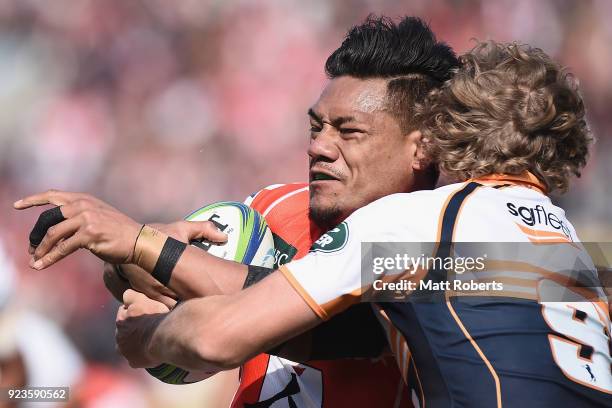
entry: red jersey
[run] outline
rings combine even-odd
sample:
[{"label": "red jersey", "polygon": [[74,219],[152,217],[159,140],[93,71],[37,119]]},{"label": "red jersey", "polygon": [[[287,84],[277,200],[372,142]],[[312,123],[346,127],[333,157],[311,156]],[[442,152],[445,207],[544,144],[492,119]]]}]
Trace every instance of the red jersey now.
[{"label": "red jersey", "polygon": [[[240,384],[232,403],[231,408],[295,407],[304,408],[356,407],[407,408],[413,406],[408,399],[409,394],[393,358],[365,359],[346,359],[319,361],[310,361],[304,364],[265,354],[260,354],[242,366],[240,374]],[[309,219],[309,192],[307,183],[293,183],[269,186],[249,197],[245,202],[264,216],[274,236],[275,246],[275,267],[305,256],[314,242],[325,232]]]}]

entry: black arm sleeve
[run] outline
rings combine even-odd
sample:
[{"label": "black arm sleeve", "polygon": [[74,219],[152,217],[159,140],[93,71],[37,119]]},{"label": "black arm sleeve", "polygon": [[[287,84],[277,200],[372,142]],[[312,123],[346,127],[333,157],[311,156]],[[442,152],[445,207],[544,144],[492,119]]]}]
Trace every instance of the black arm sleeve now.
[{"label": "black arm sleeve", "polygon": [[[268,351],[268,354],[276,355],[296,361],[305,360],[328,360],[348,358],[373,358],[378,357],[386,350],[387,340],[383,329],[376,317],[369,303],[360,303],[351,307],[344,312],[323,323],[304,334],[288,341]],[[298,343],[308,337],[304,336],[309,336],[310,348],[306,359],[301,353],[297,359],[293,353],[292,342]]]},{"label": "black arm sleeve", "polygon": [[387,341],[383,328],[374,314],[371,305],[367,303],[359,303],[312,330],[312,339],[311,360],[321,360],[356,357],[379,357],[385,348]]},{"label": "black arm sleeve", "polygon": [[261,280],[265,277],[274,272],[275,270],[273,269],[262,267],[252,265],[248,265],[248,269],[247,276],[243,285],[243,289],[253,285]]},{"label": "black arm sleeve", "polygon": [[[297,338],[304,340],[305,336],[309,336],[310,347],[308,360],[328,360],[346,358],[372,358],[380,356],[385,349],[387,341],[383,328],[378,321],[370,304],[364,303],[359,303]],[[244,284],[243,289],[253,285],[276,270],[272,269],[249,265],[247,277]],[[286,358],[292,359],[292,344],[294,338],[268,351],[268,354],[277,355]]]}]

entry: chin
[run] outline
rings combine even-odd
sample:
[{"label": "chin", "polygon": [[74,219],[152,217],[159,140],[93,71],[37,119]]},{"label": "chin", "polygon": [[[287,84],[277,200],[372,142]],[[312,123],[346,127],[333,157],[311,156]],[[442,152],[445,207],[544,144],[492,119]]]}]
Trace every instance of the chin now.
[{"label": "chin", "polygon": [[321,226],[330,228],[338,224],[342,220],[342,216],[343,212],[340,207],[335,204],[328,204],[324,205],[320,203],[318,204],[316,199],[311,199],[309,209],[309,215],[312,220],[316,223]]}]

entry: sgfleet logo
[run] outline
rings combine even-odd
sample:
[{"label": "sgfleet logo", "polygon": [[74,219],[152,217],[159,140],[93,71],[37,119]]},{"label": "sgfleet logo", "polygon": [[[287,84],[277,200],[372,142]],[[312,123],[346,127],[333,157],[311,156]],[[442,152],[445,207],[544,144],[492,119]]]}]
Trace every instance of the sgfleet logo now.
[{"label": "sgfleet logo", "polygon": [[[572,241],[571,233],[569,229],[560,218],[553,213],[547,211],[543,206],[538,204],[534,207],[518,206],[513,203],[506,203],[509,213],[514,216],[520,218],[521,221],[528,226],[532,227],[536,225],[543,225],[552,227],[553,229],[558,230],[568,239]],[[520,228],[525,232],[526,229]],[[528,231],[536,231],[530,229]]]}]

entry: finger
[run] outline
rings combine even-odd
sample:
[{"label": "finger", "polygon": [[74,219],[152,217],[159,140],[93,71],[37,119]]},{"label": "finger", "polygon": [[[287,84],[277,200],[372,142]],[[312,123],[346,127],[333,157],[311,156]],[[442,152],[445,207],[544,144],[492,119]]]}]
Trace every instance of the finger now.
[{"label": "finger", "polygon": [[127,289],[123,294],[123,305],[127,308],[130,304],[134,302],[135,297],[137,293],[136,291],[132,289]]},{"label": "finger", "polygon": [[77,233],[69,238],[58,243],[53,249],[41,258],[32,263],[31,267],[37,270],[41,270],[50,266],[79,249],[82,248],[86,241],[85,237],[81,234]]},{"label": "finger", "polygon": [[158,302],[162,303],[171,309],[176,305],[176,298],[162,292],[162,289],[158,289],[155,287],[135,288],[134,289],[145,295],[147,297]]},{"label": "finger", "polygon": [[172,310],[176,305],[178,301],[170,297],[159,294],[157,294],[153,297],[149,296],[149,298],[163,304],[168,310]]},{"label": "finger", "polygon": [[127,309],[124,305],[120,305],[117,312],[116,318],[116,322],[120,322],[125,320],[127,317]]},{"label": "finger", "polygon": [[145,296],[150,299],[162,303],[171,309],[173,308],[176,303],[176,299],[171,295],[175,294],[170,290],[156,281],[151,285],[134,285],[132,288]]},{"label": "finger", "polygon": [[146,297],[145,295],[132,289],[129,289],[124,292],[123,297],[123,302],[125,307],[128,307],[136,302],[141,300]]},{"label": "finger", "polygon": [[62,212],[61,207],[58,206],[47,210],[41,213],[33,228],[30,233],[29,237],[30,245],[35,248],[40,244],[47,232],[49,228],[65,220],[65,218]]},{"label": "finger", "polygon": [[219,243],[223,243],[227,241],[227,236],[224,232],[220,231],[214,223],[210,221],[185,221],[187,226],[188,224],[189,240],[201,239],[205,239],[212,242]]},{"label": "finger", "polygon": [[66,204],[81,196],[81,193],[73,193],[54,190],[47,190],[49,191],[28,196],[15,202],[13,205],[15,209],[26,209],[35,206],[50,204],[54,204],[58,206]]},{"label": "finger", "polygon": [[73,218],[61,222],[58,224],[51,226],[47,231],[44,237],[34,252],[34,259],[36,260],[41,258],[45,255],[62,239],[66,239],[75,234],[82,222],[77,218]]},{"label": "finger", "polygon": [[162,303],[171,308],[175,305],[177,296],[175,292],[163,285],[150,275],[149,273],[135,265],[125,264],[116,269],[123,271],[125,277],[129,282],[131,288],[143,294],[149,298]]},{"label": "finger", "polygon": [[88,199],[81,198],[77,198],[64,205],[61,206],[61,210],[64,217],[68,219],[76,216],[88,210],[97,210],[102,207],[92,200]]}]

